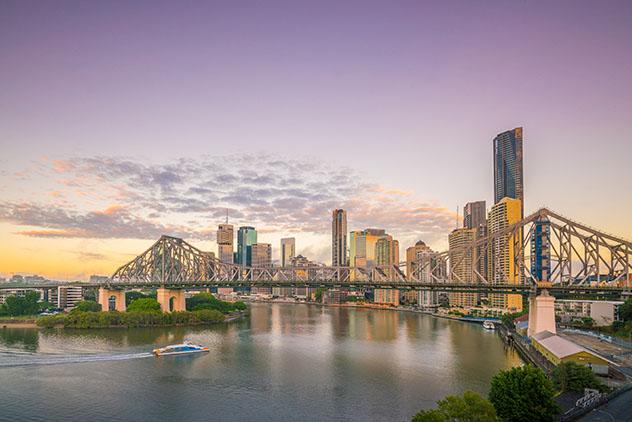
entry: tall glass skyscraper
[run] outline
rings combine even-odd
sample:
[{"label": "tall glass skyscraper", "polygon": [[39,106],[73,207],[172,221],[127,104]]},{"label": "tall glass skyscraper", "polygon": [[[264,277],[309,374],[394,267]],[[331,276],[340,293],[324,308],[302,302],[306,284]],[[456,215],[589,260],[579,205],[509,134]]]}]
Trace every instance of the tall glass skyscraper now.
[{"label": "tall glass skyscraper", "polygon": [[531,253],[530,257],[531,261],[531,275],[538,281],[549,281],[551,265],[550,260],[550,231],[551,223],[547,220],[542,220],[534,222],[533,233],[531,237]]},{"label": "tall glass skyscraper", "polygon": [[239,228],[237,238],[237,259],[235,263],[242,266],[252,266],[252,245],[257,243],[257,233],[254,227],[247,226],[243,226]]},{"label": "tall glass skyscraper", "polygon": [[523,170],[523,129],[520,127],[498,134],[494,139],[494,181],[495,203],[499,202],[505,197],[521,200],[521,217],[524,216]]}]

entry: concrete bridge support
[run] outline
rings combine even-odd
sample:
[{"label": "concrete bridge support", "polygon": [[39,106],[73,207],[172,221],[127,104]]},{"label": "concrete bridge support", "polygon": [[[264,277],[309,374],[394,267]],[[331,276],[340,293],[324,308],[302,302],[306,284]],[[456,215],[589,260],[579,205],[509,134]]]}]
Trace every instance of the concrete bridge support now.
[{"label": "concrete bridge support", "polygon": [[115,300],[115,310],[121,312],[125,312],[126,308],[125,295],[125,290],[117,290],[100,287],[98,293],[98,302],[101,306],[103,311],[109,311],[109,301],[112,296]]},{"label": "concrete bridge support", "polygon": [[163,288],[158,288],[157,291],[157,301],[160,303],[162,312],[186,311],[186,306],[184,290],[171,289]]},{"label": "concrete bridge support", "polygon": [[555,310],[555,298],[549,295],[548,290],[543,290],[539,296],[534,296],[529,298],[529,311],[528,332],[528,336],[531,337],[536,334],[543,331],[548,331],[554,334],[556,333]]}]

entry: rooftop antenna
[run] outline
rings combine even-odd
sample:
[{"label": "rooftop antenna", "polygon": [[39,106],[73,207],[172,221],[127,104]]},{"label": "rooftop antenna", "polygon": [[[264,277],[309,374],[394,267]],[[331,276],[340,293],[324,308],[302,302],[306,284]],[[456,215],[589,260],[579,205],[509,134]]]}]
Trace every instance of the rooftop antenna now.
[{"label": "rooftop antenna", "polygon": [[228,224],[228,209],[226,209],[226,224]]}]

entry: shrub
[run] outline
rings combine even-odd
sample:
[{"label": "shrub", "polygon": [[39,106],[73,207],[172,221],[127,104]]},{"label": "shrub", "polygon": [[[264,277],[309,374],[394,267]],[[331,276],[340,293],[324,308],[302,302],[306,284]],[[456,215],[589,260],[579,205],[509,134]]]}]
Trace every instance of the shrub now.
[{"label": "shrub", "polygon": [[203,323],[216,323],[224,321],[224,315],[220,312],[216,310],[199,310],[193,312],[199,320]]},{"label": "shrub", "polygon": [[150,298],[140,298],[135,300],[131,303],[127,309],[128,312],[149,312],[153,311],[156,312],[160,312],[161,308],[159,303],[156,299]]}]

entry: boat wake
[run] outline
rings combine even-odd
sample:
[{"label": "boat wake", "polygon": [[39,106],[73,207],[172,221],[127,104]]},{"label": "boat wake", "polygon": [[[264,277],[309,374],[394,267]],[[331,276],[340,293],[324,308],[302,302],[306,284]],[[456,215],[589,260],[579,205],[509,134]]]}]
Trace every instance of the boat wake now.
[{"label": "boat wake", "polygon": [[32,354],[28,356],[21,354],[17,355],[12,353],[4,354],[0,354],[0,368],[42,365],[50,365],[71,364],[92,362],[115,361],[121,361],[153,357],[152,353],[145,352],[141,353],[121,354],[73,355],[39,355]]}]

